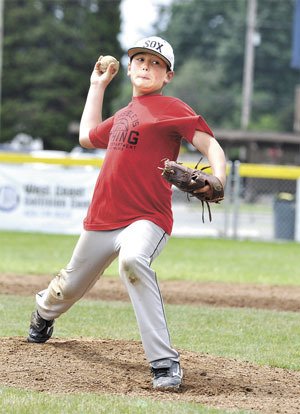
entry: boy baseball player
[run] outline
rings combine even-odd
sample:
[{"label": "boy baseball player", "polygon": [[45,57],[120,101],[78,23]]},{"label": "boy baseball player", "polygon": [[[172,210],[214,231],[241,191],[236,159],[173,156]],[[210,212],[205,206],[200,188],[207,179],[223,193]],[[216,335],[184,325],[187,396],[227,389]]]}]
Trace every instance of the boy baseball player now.
[{"label": "boy baseball player", "polygon": [[[182,372],[178,351],[172,347],[161,296],[155,272],[151,267],[153,260],[161,253],[172,231],[171,186],[161,176],[160,167],[163,159],[177,160],[182,138],[192,144],[208,159],[214,175],[225,185],[226,175],[226,162],[224,153],[204,119],[179,99],[162,95],[163,88],[174,78],[174,56],[171,44],[156,36],[143,39],[128,50],[128,75],[131,81],[133,93],[131,102],[110,118],[103,121],[101,115],[105,90],[116,74],[114,63],[110,64],[105,72],[100,71],[101,56],[95,66],[90,79],[90,86],[80,125],[79,143],[86,148],[107,148],[107,153],[96,184],[90,206],[84,221],[84,228],[69,262],[51,282],[47,288],[36,295],[36,308],[31,319],[28,342],[43,343],[52,336],[54,320],[64,313],[92,287],[114,259],[119,258],[119,274],[126,287],[134,309],[144,350],[152,372],[153,387],[159,389],[178,389],[182,382]],[[207,191],[205,187],[199,191]]]}]

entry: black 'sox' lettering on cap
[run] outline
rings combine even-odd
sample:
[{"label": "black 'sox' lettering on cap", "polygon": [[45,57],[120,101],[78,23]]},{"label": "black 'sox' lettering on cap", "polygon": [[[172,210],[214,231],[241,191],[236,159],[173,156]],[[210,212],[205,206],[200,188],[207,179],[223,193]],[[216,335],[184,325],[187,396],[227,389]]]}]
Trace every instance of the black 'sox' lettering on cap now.
[{"label": "black 'sox' lettering on cap", "polygon": [[138,53],[148,52],[158,56],[165,61],[169,68],[173,71],[174,69],[174,60],[175,62],[173,50],[170,44],[165,40],[159,37],[152,36],[150,37],[144,38],[140,40],[132,47],[128,49],[128,56],[131,58]]}]

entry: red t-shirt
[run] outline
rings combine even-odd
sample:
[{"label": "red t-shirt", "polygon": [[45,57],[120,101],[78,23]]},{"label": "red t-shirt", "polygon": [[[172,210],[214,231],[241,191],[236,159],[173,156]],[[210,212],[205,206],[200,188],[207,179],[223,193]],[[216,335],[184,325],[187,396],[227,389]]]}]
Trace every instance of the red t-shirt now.
[{"label": "red t-shirt", "polygon": [[128,106],[118,111],[113,117],[109,118],[90,131],[89,137],[93,145],[97,148],[107,148],[107,152],[96,183],[92,200],[84,224],[85,230],[111,230],[126,226],[137,220],[143,219],[152,221],[162,228],[171,235],[173,220],[171,206],[171,198],[172,192],[170,184],[162,178],[159,168],[164,158],[176,160],[179,153],[182,137],[191,143],[196,130],[204,131],[213,136],[212,132],[202,117],[196,114],[187,104],[176,98],[159,95],[145,95],[140,97],[134,97]]}]

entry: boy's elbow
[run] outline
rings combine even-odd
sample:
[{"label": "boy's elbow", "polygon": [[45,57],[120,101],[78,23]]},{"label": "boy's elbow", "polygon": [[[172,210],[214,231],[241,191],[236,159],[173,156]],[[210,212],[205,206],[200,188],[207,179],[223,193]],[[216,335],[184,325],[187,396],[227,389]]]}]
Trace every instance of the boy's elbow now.
[{"label": "boy's elbow", "polygon": [[85,128],[84,128],[81,126],[79,130],[79,144],[84,148],[94,148],[94,147],[91,142],[89,136],[89,129]]},{"label": "boy's elbow", "polygon": [[85,136],[81,136],[80,134],[79,139],[79,144],[84,148],[94,148],[94,147],[91,142],[89,138],[90,137]]}]

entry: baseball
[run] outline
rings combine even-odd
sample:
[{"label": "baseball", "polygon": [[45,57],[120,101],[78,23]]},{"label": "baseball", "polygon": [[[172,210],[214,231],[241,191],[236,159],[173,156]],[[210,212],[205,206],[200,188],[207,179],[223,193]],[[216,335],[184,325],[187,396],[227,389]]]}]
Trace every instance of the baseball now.
[{"label": "baseball", "polygon": [[118,72],[119,68],[119,62],[115,57],[108,55],[107,56],[103,56],[100,62],[100,71],[104,73],[105,71],[106,73],[107,68],[110,63],[114,63],[114,66],[115,72]]}]

